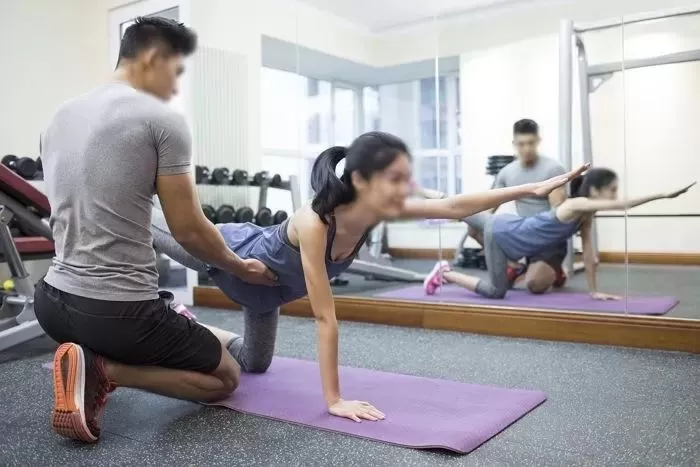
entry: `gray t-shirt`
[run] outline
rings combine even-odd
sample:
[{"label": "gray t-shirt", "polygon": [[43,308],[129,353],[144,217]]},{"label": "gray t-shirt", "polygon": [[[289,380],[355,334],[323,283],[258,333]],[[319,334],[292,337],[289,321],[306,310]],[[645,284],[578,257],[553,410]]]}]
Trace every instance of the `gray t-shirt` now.
[{"label": "gray t-shirt", "polygon": [[[566,173],[564,167],[558,162],[550,158],[539,156],[536,162],[531,166],[524,166],[520,161],[516,159],[501,170],[495,180],[493,188],[502,188],[515,186],[523,184],[541,182],[558,175]],[[530,217],[547,210],[551,209],[548,197],[527,197],[515,201],[518,215],[526,217]]]},{"label": "gray t-shirt", "polygon": [[157,299],[158,276],[150,226],[157,175],[188,174],[191,170],[191,136],[184,118],[165,103],[122,82],[111,82],[61,105],[43,136],[42,157],[47,196],[52,209],[50,223],[53,233],[56,255],[44,281],[61,291],[84,297],[110,301],[137,301]]}]

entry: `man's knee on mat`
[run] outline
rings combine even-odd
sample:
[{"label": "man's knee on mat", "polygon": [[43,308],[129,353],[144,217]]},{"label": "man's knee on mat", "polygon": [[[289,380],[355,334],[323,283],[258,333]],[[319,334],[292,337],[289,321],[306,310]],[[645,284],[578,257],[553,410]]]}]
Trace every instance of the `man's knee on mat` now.
[{"label": "man's knee on mat", "polygon": [[541,294],[547,292],[556,280],[556,274],[553,268],[543,261],[537,261],[529,266],[525,284],[530,293],[537,294]]},{"label": "man's knee on mat", "polygon": [[553,281],[549,281],[540,279],[534,279],[526,281],[526,286],[529,292],[533,294],[544,294],[549,290],[552,285]]}]

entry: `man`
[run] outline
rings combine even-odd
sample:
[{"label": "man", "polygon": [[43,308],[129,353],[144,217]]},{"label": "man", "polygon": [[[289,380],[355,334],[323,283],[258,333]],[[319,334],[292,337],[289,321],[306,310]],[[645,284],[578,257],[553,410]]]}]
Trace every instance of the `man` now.
[{"label": "man", "polygon": [[[562,165],[552,159],[539,155],[538,148],[540,140],[538,123],[529,119],[524,119],[516,122],[513,127],[513,144],[518,158],[502,169],[496,177],[493,188],[502,188],[543,181],[566,172]],[[567,279],[561,265],[567,254],[567,243],[559,245],[552,245],[552,249],[539,256],[527,258],[527,266],[511,264],[508,271],[509,279],[513,281],[526,272],[525,285],[531,293],[545,293],[551,286],[562,287]],[[529,217],[556,207],[566,199],[565,186],[553,191],[548,197],[535,197],[525,198],[515,201],[518,215]],[[469,235],[483,245],[483,229],[469,227]],[[489,214],[485,213],[482,221],[484,226]]]},{"label": "man", "polygon": [[53,265],[35,290],[36,317],[47,334],[61,344],[54,357],[54,400],[53,429],[62,435],[86,442],[96,442],[100,434],[98,418],[106,402],[107,393],[117,386],[133,387],[168,396],[196,401],[213,401],[227,397],[239,383],[240,367],[230,353],[242,340],[235,334],[196,323],[170,309],[158,296],[156,255],[152,245],[151,220],[154,193],[159,197],[170,230],[178,242],[193,255],[248,282],[271,284],[275,277],[257,260],[242,260],[230,251],[217,229],[203,215],[191,174],[191,137],[184,119],[165,102],[177,93],[177,80],[184,70],[184,59],[196,49],[196,33],[179,23],[161,18],[140,18],[127,29],[122,40],[115,80],[61,105],[44,134],[42,158],[48,196],[52,210],[50,221],[57,250]]}]

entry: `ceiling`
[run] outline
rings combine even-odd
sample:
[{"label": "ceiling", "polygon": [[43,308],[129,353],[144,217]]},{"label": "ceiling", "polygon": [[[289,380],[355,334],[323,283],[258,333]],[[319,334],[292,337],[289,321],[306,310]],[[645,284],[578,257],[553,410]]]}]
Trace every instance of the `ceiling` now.
[{"label": "ceiling", "polygon": [[471,11],[488,9],[518,3],[522,3],[529,0],[301,0],[302,2],[345,19],[351,22],[364,27],[374,32],[381,32],[393,28],[430,21],[436,16],[447,16],[463,14]]}]

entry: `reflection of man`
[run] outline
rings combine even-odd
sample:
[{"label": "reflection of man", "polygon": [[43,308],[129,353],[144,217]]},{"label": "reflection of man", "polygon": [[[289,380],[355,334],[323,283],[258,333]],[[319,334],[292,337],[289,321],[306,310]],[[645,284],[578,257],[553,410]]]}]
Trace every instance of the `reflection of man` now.
[{"label": "reflection of man", "polygon": [[[496,178],[493,188],[501,188],[543,181],[566,172],[562,165],[556,161],[538,154],[538,148],[540,141],[538,123],[529,119],[523,119],[516,122],[513,127],[513,142],[518,158],[500,171]],[[526,286],[533,293],[542,293],[548,290],[551,286],[562,287],[567,279],[561,267],[567,253],[567,243],[552,246],[550,250],[537,256],[527,258],[527,266],[511,264],[508,269],[509,278],[513,281],[519,276],[526,272]],[[556,207],[566,199],[566,188],[562,187],[550,193],[548,197],[535,197],[523,198],[515,202],[517,213],[522,216],[529,217]],[[469,235],[483,245],[483,230],[469,227]],[[484,222],[480,224],[484,226],[490,214],[483,213]]]}]

